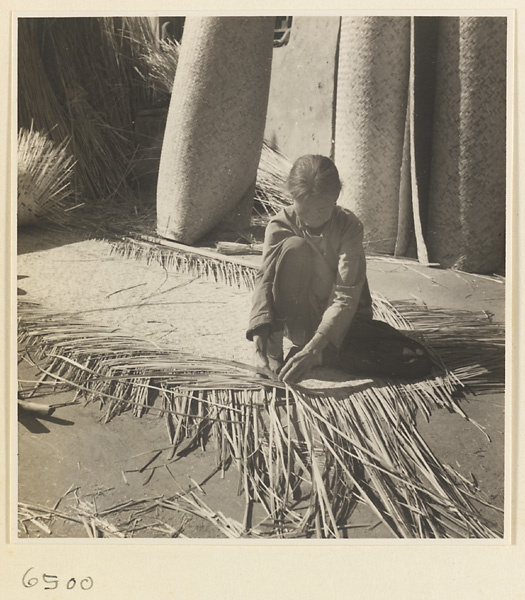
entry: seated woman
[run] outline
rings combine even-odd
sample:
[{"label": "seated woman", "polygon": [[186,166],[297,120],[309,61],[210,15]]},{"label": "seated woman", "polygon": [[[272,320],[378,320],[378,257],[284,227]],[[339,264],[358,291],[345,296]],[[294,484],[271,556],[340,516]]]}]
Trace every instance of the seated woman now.
[{"label": "seated woman", "polygon": [[[385,323],[372,318],[371,298],[366,277],[366,264],[363,246],[363,225],[352,212],[335,204],[342,189],[336,165],[328,158],[318,155],[306,155],[299,158],[292,167],[286,186],[293,202],[271,219],[266,229],[262,265],[256,280],[247,338],[254,341],[256,366],[277,373],[284,382],[291,383],[306,378],[312,366],[321,365],[336,367],[355,375],[421,378],[431,371],[431,360],[423,346]],[[285,362],[283,358],[283,334],[294,344]]]}]

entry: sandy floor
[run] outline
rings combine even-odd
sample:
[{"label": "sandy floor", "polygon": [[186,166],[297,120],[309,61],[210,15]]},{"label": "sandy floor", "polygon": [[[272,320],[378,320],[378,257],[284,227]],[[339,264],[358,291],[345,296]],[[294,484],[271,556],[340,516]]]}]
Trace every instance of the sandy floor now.
[{"label": "sandy floor", "polygon": [[[217,356],[250,363],[251,347],[244,334],[250,306],[250,292],[166,271],[162,267],[110,256],[106,243],[92,240],[78,240],[72,233],[62,234],[27,230],[19,232],[18,284],[20,298],[33,301],[58,312],[75,312],[92,322],[111,326],[128,333],[203,356]],[[126,413],[107,424],[100,423],[101,413],[96,405],[83,408],[76,406],[59,409],[50,420],[36,420],[27,415],[19,418],[19,500],[52,507],[67,490],[74,488],[61,502],[61,506],[76,502],[75,493],[87,501],[106,507],[134,498],[174,493],[205,480],[214,469],[214,452],[198,450],[149,479],[147,470],[136,472],[149,460],[149,455],[132,456],[168,446],[164,423],[154,418],[136,419]],[[468,398],[463,407],[470,416],[486,428],[491,442],[475,427],[456,414],[435,412],[429,423],[418,423],[421,432],[439,458],[450,464],[466,477],[475,476],[481,488],[496,506],[503,506],[504,480],[504,394],[485,394]],[[504,321],[504,285],[500,281],[394,261],[370,259],[368,270],[371,288],[391,299],[415,299],[436,307],[484,310],[496,321]],[[242,516],[242,498],[237,495],[237,472],[230,468],[223,479],[217,473],[202,486],[202,499],[237,520]],[[157,535],[181,534],[191,537],[211,537],[221,535],[206,522],[171,511],[160,511]],[[354,513],[352,526],[347,531],[348,537],[389,537],[389,532],[364,505]],[[31,525],[18,533],[23,536],[87,536],[84,525],[56,520],[49,534]],[[34,379],[35,375],[27,365],[21,365],[21,379]],[[37,401],[49,401],[45,391],[39,391]],[[155,460],[163,460],[169,451],[163,451]],[[502,515],[491,516],[501,523]]]},{"label": "sandy floor", "polygon": [[189,276],[167,272],[159,265],[146,265],[136,261],[123,259],[109,254],[109,245],[96,241],[84,241],[46,250],[27,253],[20,256],[18,275],[25,278],[17,284],[27,293],[27,297],[52,310],[73,312],[91,322],[114,327],[133,335],[204,356],[217,356],[227,352],[225,358],[249,362],[251,347],[244,334],[250,307],[250,293]]}]

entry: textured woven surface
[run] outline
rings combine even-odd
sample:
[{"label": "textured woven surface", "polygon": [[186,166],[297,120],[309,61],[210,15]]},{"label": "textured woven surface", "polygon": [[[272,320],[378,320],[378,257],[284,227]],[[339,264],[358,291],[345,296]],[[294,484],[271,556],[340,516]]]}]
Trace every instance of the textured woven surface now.
[{"label": "textured woven surface", "polygon": [[365,225],[365,239],[369,249],[393,253],[397,234],[400,175],[404,138],[409,70],[410,19],[395,17],[346,17],[342,19],[339,56],[336,113],[335,159],[345,187],[340,203],[356,213]]},{"label": "textured woven surface", "polygon": [[506,150],[506,85],[505,72],[506,50],[506,20],[498,18],[468,18],[445,18],[440,22],[431,191],[429,214],[428,243],[432,258],[445,266],[456,266],[469,271],[491,272],[501,267],[504,259]]},{"label": "textured woven surface", "polygon": [[169,111],[161,157],[157,195],[158,231],[160,235],[185,243],[192,243],[219,224],[238,204],[254,184],[263,138],[271,68],[274,18],[191,17],[187,19],[181,49],[174,87],[177,92],[173,95]]}]

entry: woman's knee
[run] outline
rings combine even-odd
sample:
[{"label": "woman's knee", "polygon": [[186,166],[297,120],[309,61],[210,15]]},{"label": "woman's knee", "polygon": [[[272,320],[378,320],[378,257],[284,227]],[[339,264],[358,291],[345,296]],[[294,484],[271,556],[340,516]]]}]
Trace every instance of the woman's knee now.
[{"label": "woman's knee", "polygon": [[276,266],[276,271],[273,288],[273,294],[276,312],[283,317],[289,317],[299,312],[297,316],[302,318],[302,313],[308,310],[308,299],[312,268],[311,250],[308,244],[302,237],[289,237],[283,243]]},{"label": "woman's knee", "polygon": [[305,239],[297,236],[293,236],[286,239],[281,246],[280,253],[276,266],[277,276],[281,276],[285,279],[294,278],[298,278],[302,281],[307,278],[311,270],[312,260],[312,251],[308,243]]},{"label": "woman's knee", "polygon": [[311,258],[312,250],[308,242],[304,238],[297,236],[292,236],[283,241],[280,254],[282,258],[289,257],[298,260],[305,260],[309,262]]}]

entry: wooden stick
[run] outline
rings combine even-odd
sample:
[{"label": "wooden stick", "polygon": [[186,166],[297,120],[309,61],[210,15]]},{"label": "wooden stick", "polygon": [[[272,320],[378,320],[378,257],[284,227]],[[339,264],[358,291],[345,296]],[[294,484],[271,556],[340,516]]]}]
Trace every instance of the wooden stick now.
[{"label": "wooden stick", "polygon": [[48,416],[52,415],[55,409],[53,406],[46,404],[42,404],[31,402],[24,400],[18,400],[18,407],[24,411],[31,413],[37,414],[43,416]]}]

